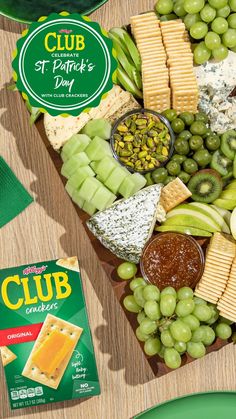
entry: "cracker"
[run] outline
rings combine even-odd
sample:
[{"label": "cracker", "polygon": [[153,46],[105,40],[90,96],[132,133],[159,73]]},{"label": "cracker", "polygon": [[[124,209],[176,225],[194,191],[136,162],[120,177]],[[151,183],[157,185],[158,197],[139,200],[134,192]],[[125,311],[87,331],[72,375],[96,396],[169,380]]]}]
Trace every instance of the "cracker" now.
[{"label": "cracker", "polygon": [[4,367],[14,361],[17,357],[8,347],[4,346],[0,348],[1,357],[3,366]]},{"label": "cracker", "polygon": [[[53,389],[57,389],[63,376],[75,348],[83,331],[83,329],[73,324],[52,315],[48,314],[44,322],[41,330],[30,354],[22,373],[22,375],[32,380],[45,385]],[[45,373],[39,369],[33,360],[37,352],[43,343],[45,343],[49,336],[54,332],[58,332],[62,334],[67,336],[71,341],[71,347],[69,351],[58,367],[53,374],[53,375]]]},{"label": "cracker", "polygon": [[78,272],[80,272],[79,263],[78,264],[78,259],[75,255],[75,257],[71,257],[60,259],[56,262],[57,265],[68,269],[71,270]]},{"label": "cracker", "polygon": [[218,303],[217,302],[217,298],[213,298],[213,297],[208,295],[208,294],[200,292],[197,288],[196,290],[195,288],[194,295],[214,304]]},{"label": "cracker", "polygon": [[225,318],[234,322],[236,322],[236,314],[235,316],[226,312],[225,312],[221,310],[219,313],[220,315],[221,316]]},{"label": "cracker", "polygon": [[163,188],[161,194],[160,203],[164,208],[166,212],[170,211],[170,210],[178,205],[184,201],[192,195],[191,193],[184,183],[178,178],[175,179],[175,180],[171,182]]}]

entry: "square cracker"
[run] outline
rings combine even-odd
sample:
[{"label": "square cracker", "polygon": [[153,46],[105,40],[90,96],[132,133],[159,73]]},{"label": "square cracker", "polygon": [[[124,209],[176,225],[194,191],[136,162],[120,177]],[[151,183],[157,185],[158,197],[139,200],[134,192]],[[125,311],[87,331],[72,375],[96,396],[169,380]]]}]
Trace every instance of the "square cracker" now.
[{"label": "square cracker", "polygon": [[0,347],[0,351],[2,360],[3,367],[4,367],[16,359],[17,357],[8,347],[4,346],[5,347]]},{"label": "square cracker", "polygon": [[164,208],[166,212],[170,211],[170,210],[178,205],[184,201],[192,195],[188,188],[185,185],[179,178],[176,178],[175,180],[171,182],[163,188],[161,194],[160,203]]},{"label": "square cracker", "polygon": [[76,256],[75,257],[71,257],[59,259],[56,263],[57,265],[68,269],[71,270],[78,272],[80,272],[80,270],[78,260]]},{"label": "square cracker", "polygon": [[[57,317],[50,314],[48,314],[43,324],[42,328],[34,345],[25,366],[23,370],[22,375],[32,380],[54,389],[57,389],[59,385],[76,346],[83,331],[83,329],[75,325]],[[33,361],[33,357],[35,353],[40,347],[51,332],[56,330],[64,334],[70,338],[73,342],[73,346],[69,352],[63,360],[60,365],[56,370],[53,376],[49,376],[42,371],[35,365]]]}]

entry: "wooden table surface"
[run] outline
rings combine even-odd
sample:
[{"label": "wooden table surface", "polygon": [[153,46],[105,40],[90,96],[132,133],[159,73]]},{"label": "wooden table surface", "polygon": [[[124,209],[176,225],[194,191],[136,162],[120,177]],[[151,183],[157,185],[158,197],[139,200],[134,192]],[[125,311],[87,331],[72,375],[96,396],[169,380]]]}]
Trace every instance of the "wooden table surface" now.
[{"label": "wooden table surface", "polygon": [[[14,411],[10,411],[3,370],[0,365],[0,418],[28,418],[36,419],[44,417],[48,419],[127,419],[156,404],[184,394],[212,390],[236,390],[236,364],[235,360],[236,350],[232,344],[215,353],[211,354],[161,378],[155,379],[119,304],[116,300],[108,280],[100,265],[73,206],[63,187],[62,183],[36,128],[29,125],[26,108],[19,94],[6,90],[11,78],[11,53],[15,48],[16,41],[23,28],[21,24],[0,17],[0,109],[0,153],[5,159],[28,190],[36,200],[24,212],[0,230],[0,267],[3,268],[77,254],[81,263],[83,280],[101,387],[101,395],[97,397]],[[129,21],[129,16],[153,7],[153,0],[111,0],[93,15],[93,19],[98,21],[106,28],[123,24]]]}]

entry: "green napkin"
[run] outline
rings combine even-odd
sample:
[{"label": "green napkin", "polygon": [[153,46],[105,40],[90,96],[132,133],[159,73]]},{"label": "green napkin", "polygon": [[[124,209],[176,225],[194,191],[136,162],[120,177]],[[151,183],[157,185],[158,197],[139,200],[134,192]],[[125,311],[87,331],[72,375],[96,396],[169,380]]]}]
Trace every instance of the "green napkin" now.
[{"label": "green napkin", "polygon": [[20,213],[31,203],[32,203],[33,199],[18,180],[15,175],[10,168],[6,163],[0,155],[0,227],[2,227],[14,218]]}]

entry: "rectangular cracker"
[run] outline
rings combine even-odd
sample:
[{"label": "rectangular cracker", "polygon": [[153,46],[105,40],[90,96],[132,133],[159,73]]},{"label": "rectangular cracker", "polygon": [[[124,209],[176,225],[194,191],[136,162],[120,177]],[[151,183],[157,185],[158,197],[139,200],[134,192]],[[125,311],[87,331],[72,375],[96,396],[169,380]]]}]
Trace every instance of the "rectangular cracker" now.
[{"label": "rectangular cracker", "polygon": [[192,195],[188,188],[185,185],[179,178],[176,178],[175,180],[171,182],[163,188],[161,194],[160,203],[164,208],[166,212],[170,211],[170,210],[178,205],[184,201]]},{"label": "rectangular cracker", "polygon": [[8,347],[4,346],[5,347],[0,347],[1,358],[2,360],[3,367],[4,367],[16,359],[17,357]]},{"label": "rectangular cracker", "polygon": [[[48,314],[43,324],[42,328],[34,345],[25,366],[23,370],[22,375],[32,380],[47,386],[54,389],[57,389],[59,385],[76,346],[83,331],[83,329],[75,325],[57,317],[50,314]],[[53,376],[49,376],[39,369],[34,362],[33,358],[45,341],[50,334],[50,333],[57,331],[65,335],[72,340],[72,346],[69,352],[62,361],[60,365],[56,370]]]}]

